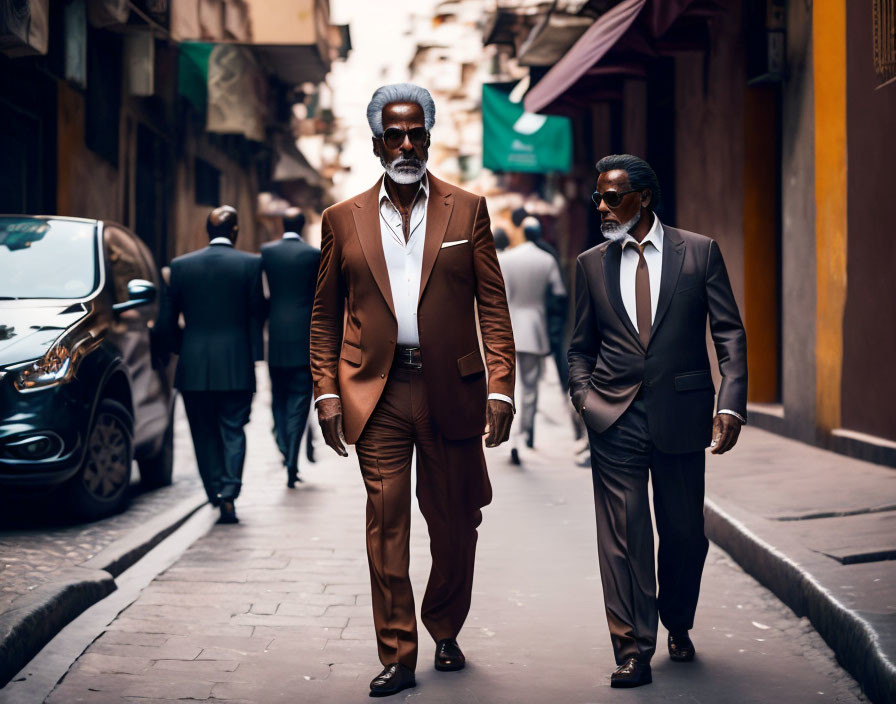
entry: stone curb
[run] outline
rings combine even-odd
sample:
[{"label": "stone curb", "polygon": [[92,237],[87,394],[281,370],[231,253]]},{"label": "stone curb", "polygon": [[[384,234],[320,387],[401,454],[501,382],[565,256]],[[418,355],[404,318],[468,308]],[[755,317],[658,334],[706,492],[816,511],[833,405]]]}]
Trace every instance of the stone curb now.
[{"label": "stone curb", "polygon": [[0,615],[0,689],[4,686],[54,637],[69,623],[91,606],[116,590],[115,578],[131,566],[173,532],[207,502],[204,493],[196,493],[114,542],[88,561],[64,571],[59,577],[14,600],[10,609]]},{"label": "stone curb", "polygon": [[771,591],[800,617],[806,617],[834,652],[841,665],[858,681],[866,695],[874,702],[896,702],[896,667],[880,648],[878,635],[870,625],[859,613],[846,607],[807,571],[785,554],[759,537],[744,524],[707,497],[705,501],[705,524],[707,537],[721,547],[747,572]]}]

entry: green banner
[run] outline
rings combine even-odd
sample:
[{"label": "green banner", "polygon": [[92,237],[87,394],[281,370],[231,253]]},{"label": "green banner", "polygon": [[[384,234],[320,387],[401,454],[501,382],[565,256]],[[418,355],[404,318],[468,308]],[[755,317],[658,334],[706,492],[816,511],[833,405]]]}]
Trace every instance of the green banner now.
[{"label": "green banner", "polygon": [[179,45],[178,64],[178,92],[188,100],[198,112],[205,113],[207,102],[209,57],[214,47],[213,43],[197,42],[184,42]]},{"label": "green banner", "polygon": [[484,84],[482,96],[483,141],[483,166],[494,171],[527,172],[535,173],[568,172],[572,165],[572,127],[569,119],[561,116],[548,116],[525,112],[522,103],[512,103],[509,98],[510,86]]}]

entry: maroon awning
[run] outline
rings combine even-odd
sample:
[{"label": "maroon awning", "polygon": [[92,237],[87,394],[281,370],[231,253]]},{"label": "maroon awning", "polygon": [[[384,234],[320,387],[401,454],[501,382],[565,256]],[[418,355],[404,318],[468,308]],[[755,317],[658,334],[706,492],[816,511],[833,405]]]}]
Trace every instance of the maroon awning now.
[{"label": "maroon awning", "polygon": [[[527,111],[538,112],[553,104],[582,79],[600,74],[611,75],[637,70],[638,64],[636,57],[652,57],[657,55],[657,40],[665,35],[682,16],[693,18],[707,17],[717,13],[727,4],[726,0],[624,0],[598,18],[555,65],[525,96],[524,104]],[[596,71],[597,65],[614,49],[613,66],[606,71]],[[627,58],[623,61],[618,54]]]}]

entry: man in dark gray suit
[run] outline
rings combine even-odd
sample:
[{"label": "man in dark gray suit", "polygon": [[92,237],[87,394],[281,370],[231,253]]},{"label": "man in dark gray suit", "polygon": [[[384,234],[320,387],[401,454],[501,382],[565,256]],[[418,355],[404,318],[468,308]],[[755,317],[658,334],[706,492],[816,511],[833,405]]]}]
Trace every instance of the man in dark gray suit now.
[{"label": "man in dark gray suit", "polygon": [[[661,197],[656,175],[646,162],[631,155],[613,155],[598,161],[597,191],[593,194],[608,241],[578,256],[576,280],[576,324],[569,352],[570,390],[574,405],[582,414],[589,433],[598,533],[599,559],[608,622],[618,667],[611,677],[612,687],[634,687],[651,682],[650,660],[655,652],[658,616],[669,631],[668,646],[672,661],[689,662],[696,653],[688,632],[692,629],[708,542],[704,534],[703,516],[705,447],[720,455],[733,447],[746,417],[747,377],[745,333],[718,245],[710,238],[663,225],[653,212]],[[652,480],[659,546],[658,563],[659,598],[656,593],[653,536],[647,490],[648,473]],[[722,377],[714,416],[715,391],[706,345],[707,318]]]},{"label": "man in dark gray suit", "polygon": [[[238,523],[233,501],[239,496],[246,449],[244,427],[248,421],[255,384],[254,362],[263,359],[264,301],[261,280],[261,261],[260,256],[234,250],[239,228],[237,211],[229,206],[222,206],[211,211],[206,226],[211,242],[207,248],[178,257],[172,261],[170,284],[162,303],[159,322],[160,335],[171,342],[172,351],[180,354],[174,384],[181,392],[192,435],[199,471],[210,502],[221,509],[220,523]],[[184,330],[179,329],[178,320],[183,314]]]},{"label": "man in dark gray suit", "polygon": [[310,409],[312,386],[309,363],[310,323],[320,259],[320,250],[304,242],[301,238],[306,216],[297,208],[289,208],[283,218],[284,234],[281,240],[261,247],[262,265],[270,293],[268,359],[272,390],[272,407],[275,437],[287,468],[289,488],[294,488],[297,481],[301,481],[298,468],[298,453]]}]

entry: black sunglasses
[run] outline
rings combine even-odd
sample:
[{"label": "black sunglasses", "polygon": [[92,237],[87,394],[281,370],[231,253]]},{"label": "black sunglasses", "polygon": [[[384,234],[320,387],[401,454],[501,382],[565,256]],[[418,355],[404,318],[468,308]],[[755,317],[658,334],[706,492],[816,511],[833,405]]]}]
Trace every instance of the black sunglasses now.
[{"label": "black sunglasses", "polygon": [[621,192],[609,191],[602,193],[595,191],[591,196],[595,206],[599,208],[602,201],[610,208],[616,208],[621,204],[623,197],[629,194],[640,192],[638,189]]},{"label": "black sunglasses", "polygon": [[384,131],[382,138],[385,145],[388,149],[397,149],[401,147],[407,135],[412,145],[417,146],[424,146],[429,136],[429,134],[424,127],[415,127],[406,131],[398,128],[390,127]]}]

